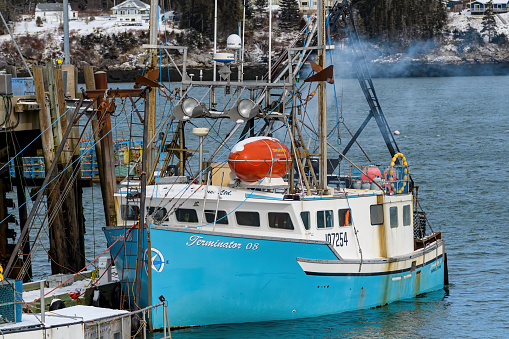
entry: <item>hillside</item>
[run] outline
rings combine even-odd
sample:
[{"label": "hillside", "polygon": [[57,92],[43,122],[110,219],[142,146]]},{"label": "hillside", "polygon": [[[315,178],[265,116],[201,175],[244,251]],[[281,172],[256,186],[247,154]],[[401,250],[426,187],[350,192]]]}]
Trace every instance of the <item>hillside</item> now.
[{"label": "hillside", "polygon": [[[448,13],[447,22],[440,32],[430,39],[415,39],[403,44],[371,36],[365,44],[367,58],[373,62],[373,69],[383,69],[383,76],[390,76],[393,71],[395,76],[413,75],[402,70],[413,64],[441,65],[478,64],[509,64],[509,53],[505,36],[509,36],[509,13],[496,15],[497,33],[500,38],[496,43],[489,43],[487,37],[482,37],[482,16],[473,16],[466,11],[459,13]],[[99,12],[84,11],[80,13],[78,20],[70,22],[71,61],[81,69],[84,65],[92,65],[98,69],[111,70],[126,70],[143,69],[146,61],[146,52],[140,47],[148,41],[148,24],[144,23],[139,26],[117,26],[110,17]],[[13,24],[13,34],[24,56],[29,64],[36,64],[46,58],[56,60],[63,58],[62,47],[63,28],[60,22],[45,22],[42,26],[38,26],[33,15],[23,15]],[[192,29],[180,29],[171,24],[166,25],[160,22],[160,38],[168,44],[189,46],[193,51],[190,55],[189,66],[199,68],[212,67],[212,43],[206,34],[201,34]],[[246,61],[248,65],[257,65],[266,60],[268,44],[268,32],[266,28],[246,35]],[[23,64],[8,34],[0,37],[0,69],[7,64],[16,65],[20,70]],[[278,23],[276,19],[272,45],[276,54],[295,37],[295,33],[285,33],[283,29],[278,29]],[[336,52],[340,60],[348,59],[348,55],[339,48],[341,44],[336,43]],[[225,47],[225,36],[220,36],[219,50]],[[174,53],[173,58],[179,63],[180,55]]]}]

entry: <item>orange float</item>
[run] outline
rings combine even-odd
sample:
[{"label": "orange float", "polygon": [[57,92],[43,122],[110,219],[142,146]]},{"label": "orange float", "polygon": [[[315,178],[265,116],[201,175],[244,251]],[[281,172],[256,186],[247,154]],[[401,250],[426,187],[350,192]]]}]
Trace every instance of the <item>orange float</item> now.
[{"label": "orange float", "polygon": [[254,182],[262,179],[266,177],[273,178],[280,178],[286,175],[290,168],[291,164],[291,154],[288,148],[281,142],[277,139],[268,137],[254,137],[243,140],[235,145],[229,155],[228,163],[231,170],[236,177],[248,182]]},{"label": "orange float", "polygon": [[361,180],[364,181],[370,181],[370,179],[381,178],[381,172],[379,168],[374,166],[368,166],[363,169],[361,175]]}]

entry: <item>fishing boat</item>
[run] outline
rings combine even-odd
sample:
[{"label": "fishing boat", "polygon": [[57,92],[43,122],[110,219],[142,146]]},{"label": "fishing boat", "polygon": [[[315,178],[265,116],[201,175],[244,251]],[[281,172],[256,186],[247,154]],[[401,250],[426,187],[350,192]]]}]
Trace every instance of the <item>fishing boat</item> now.
[{"label": "fishing boat", "polygon": [[[176,125],[172,151],[178,161],[172,176],[162,176],[146,185],[145,166],[139,179],[124,183],[115,195],[117,225],[103,228],[126,295],[141,307],[156,303],[161,297],[168,301],[169,322],[172,327],[294,319],[324,315],[379,306],[443,288],[447,281],[446,254],[440,232],[427,233],[427,220],[417,201],[417,188],[410,174],[409,162],[398,147],[380,107],[366,64],[361,57],[353,64],[370,108],[368,117],[346,146],[333,146],[327,138],[327,105],[326,86],[334,86],[333,66],[325,66],[326,53],[330,43],[326,38],[326,31],[340,20],[348,33],[349,41],[355,54],[361,53],[348,1],[337,3],[326,12],[322,1],[316,24],[305,31],[304,45],[286,49],[286,56],[274,64],[265,80],[244,82],[241,75],[236,82],[230,78],[232,64],[225,62],[220,71],[223,79],[215,81],[192,80],[184,71],[182,81],[175,85],[172,124]],[[380,152],[388,148],[387,165],[356,164],[346,155],[371,117],[376,121],[384,140]],[[206,119],[232,121],[233,128],[221,137],[219,145],[205,162],[203,148],[212,145],[211,130],[195,125]],[[184,173],[190,150],[185,148],[184,137],[188,134],[199,147],[198,167],[189,176]],[[305,107],[317,99],[317,132],[304,122]],[[317,63],[311,62],[311,72],[303,82],[298,80],[304,63],[312,52],[317,52]],[[160,327],[163,319],[153,313],[153,327]],[[312,135],[317,142],[314,150],[304,135]],[[240,127],[244,127],[237,142],[230,141]],[[193,90],[199,90],[197,96],[210,100],[205,103],[193,96]]]}]

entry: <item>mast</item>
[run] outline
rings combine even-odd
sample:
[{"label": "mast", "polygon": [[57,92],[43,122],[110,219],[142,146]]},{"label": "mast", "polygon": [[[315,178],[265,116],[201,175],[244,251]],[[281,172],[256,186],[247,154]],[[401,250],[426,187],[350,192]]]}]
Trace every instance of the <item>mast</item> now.
[{"label": "mast", "polygon": [[[325,81],[318,81],[318,124],[319,146],[319,177],[318,190],[319,194],[325,194],[327,189],[327,117],[326,115],[327,101]],[[325,31],[326,33],[325,18],[325,7],[324,2],[327,0],[318,0],[318,37],[317,41],[318,45],[318,51],[317,62],[320,67],[325,68],[326,44]]]},{"label": "mast", "polygon": [[[271,76],[272,78],[272,74],[271,51],[272,45],[271,47],[272,33],[272,0],[269,0],[269,30],[268,55],[268,82],[271,83],[272,81]],[[269,99],[270,101],[270,97],[269,95]]]},{"label": "mast", "polygon": [[[151,0],[150,9],[149,43],[151,47],[149,50],[149,58],[148,73],[158,68],[157,62],[158,30],[159,11],[158,0]],[[156,104],[157,90],[151,90],[149,94],[148,120],[145,121],[145,128],[148,128],[148,143],[146,146],[147,154],[145,155],[147,159],[147,168],[152,170],[155,156],[154,147],[155,124],[156,116]],[[148,173],[148,178],[153,178],[152,173]]]},{"label": "mast", "polygon": [[68,65],[66,64],[70,64],[70,57],[69,36],[69,9],[68,0],[63,0],[63,17],[64,39],[64,57],[63,64]]},{"label": "mast", "polygon": [[[145,204],[147,177],[147,169],[152,169],[154,160],[154,147],[153,147],[155,128],[156,102],[157,92],[153,87],[148,92],[148,99],[145,104],[144,121],[142,161],[142,172],[140,176],[140,206],[137,243],[137,257],[135,277],[135,297],[138,307],[142,307],[141,303],[142,269],[143,264],[147,265],[147,277],[148,285],[147,306],[152,306],[152,270],[150,224],[145,225]],[[158,0],[151,0],[150,9],[149,44],[150,43],[148,72],[157,69],[157,40],[159,13]],[[143,252],[143,246],[145,230],[146,228],[147,249]],[[147,253],[146,264],[142,260],[144,253]],[[151,328],[151,316],[149,313],[149,328]],[[151,172],[148,177],[153,177]]]}]

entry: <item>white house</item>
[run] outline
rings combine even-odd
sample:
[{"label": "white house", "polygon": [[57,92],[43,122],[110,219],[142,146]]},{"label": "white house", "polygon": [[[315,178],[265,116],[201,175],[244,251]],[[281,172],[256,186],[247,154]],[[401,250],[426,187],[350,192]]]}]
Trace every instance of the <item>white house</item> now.
[{"label": "white house", "polygon": [[[474,14],[483,15],[486,10],[488,7],[489,0],[477,0],[469,3],[468,6],[470,8],[471,14],[476,15]],[[508,12],[509,8],[509,0],[492,0],[493,6],[493,12],[496,13],[504,13]]]},{"label": "white house", "polygon": [[306,15],[311,8],[311,11],[316,11],[318,6],[318,1],[316,0],[298,0],[299,4],[299,7],[301,11],[305,12]]},{"label": "white house", "polygon": [[[115,20],[117,24],[126,25],[139,25],[144,22],[149,22],[150,18],[150,5],[146,4],[139,0],[127,0],[111,8],[112,12],[111,18]],[[161,13],[158,6],[159,13]]]},{"label": "white house", "polygon": [[[50,22],[63,22],[63,3],[40,3],[36,5],[35,12],[35,18],[40,17],[43,21]],[[69,20],[77,20],[78,16],[78,12],[72,10],[70,5],[68,5],[68,16]]]}]

